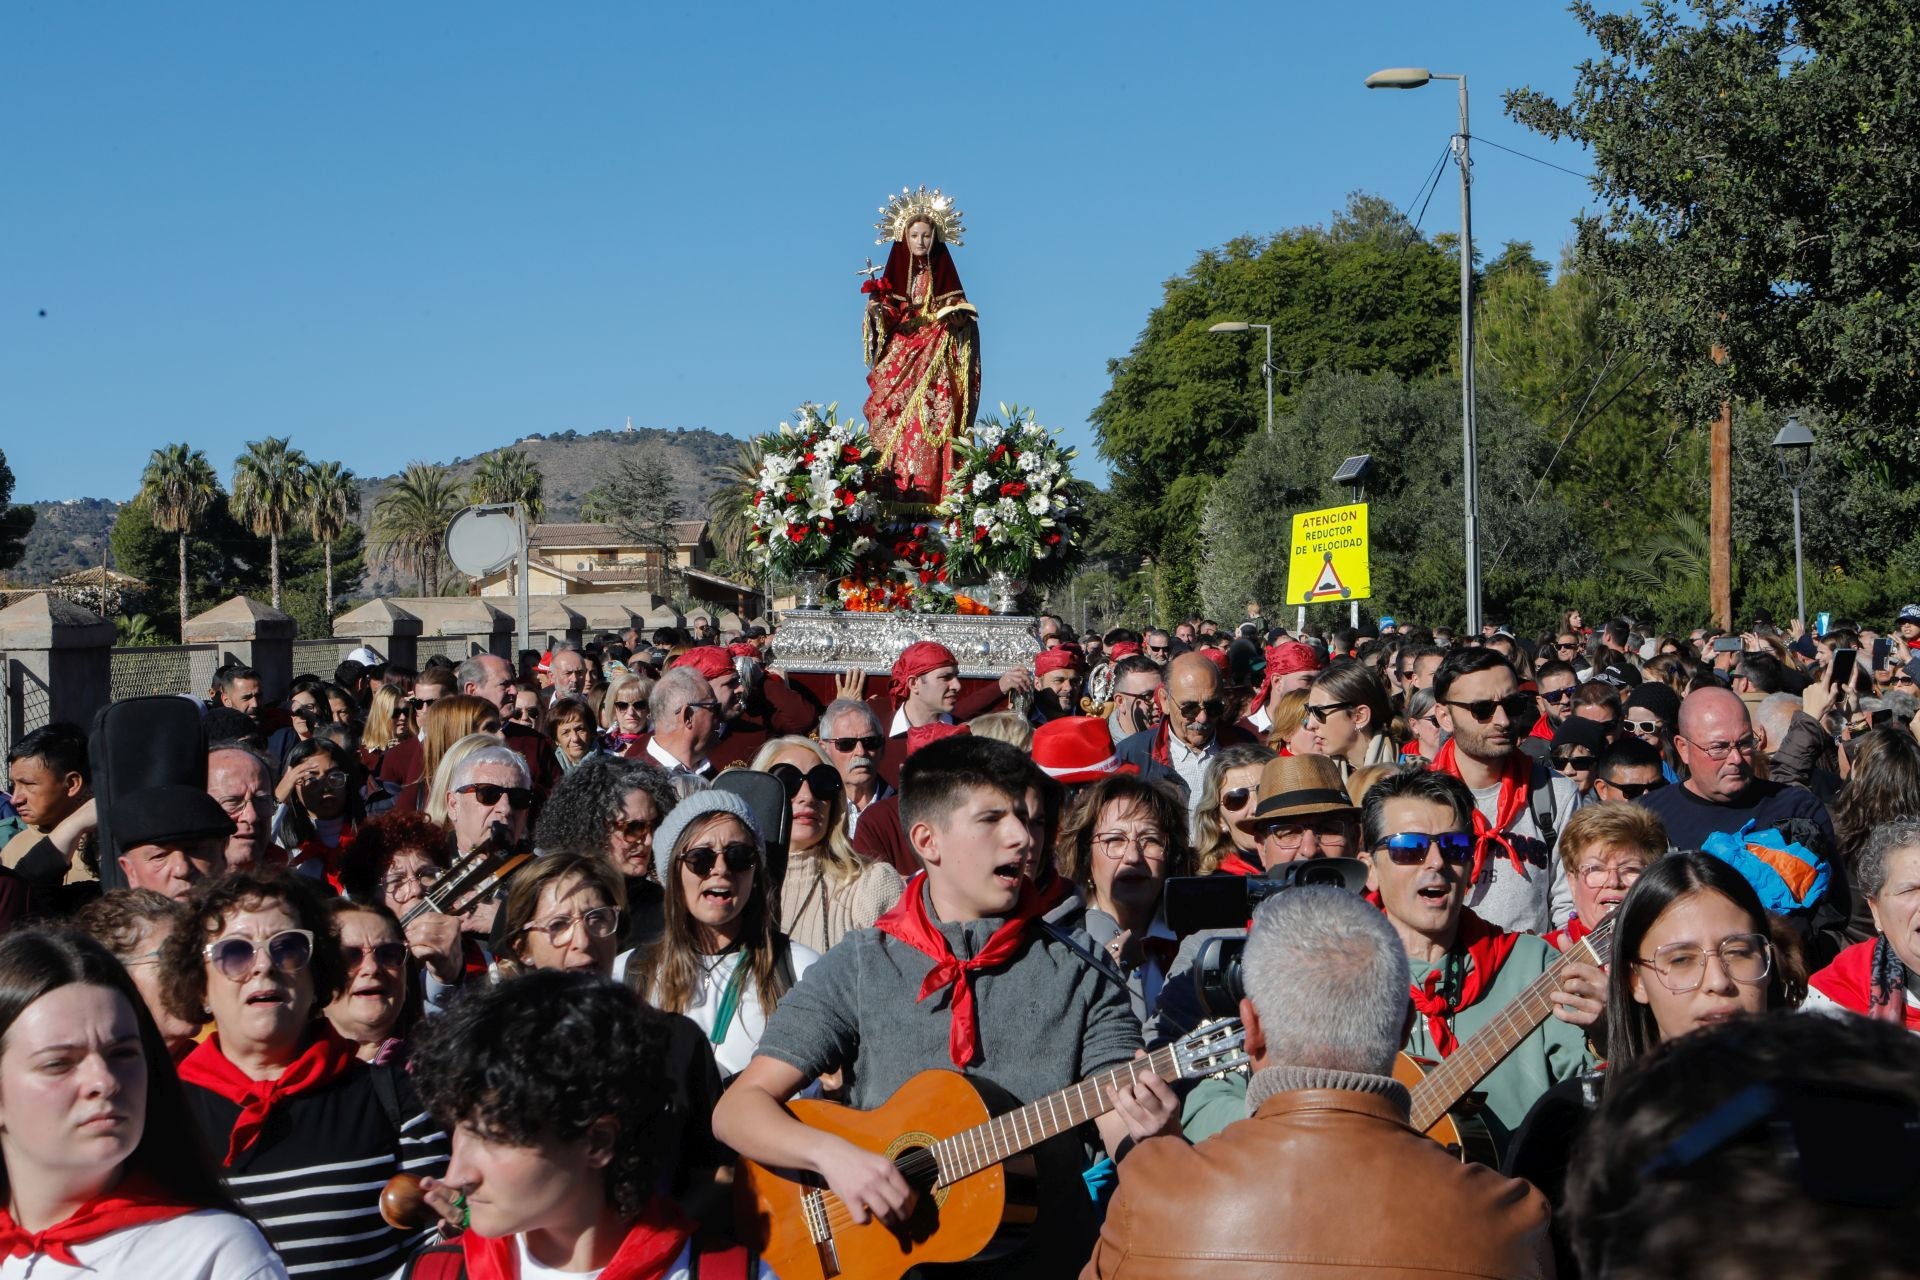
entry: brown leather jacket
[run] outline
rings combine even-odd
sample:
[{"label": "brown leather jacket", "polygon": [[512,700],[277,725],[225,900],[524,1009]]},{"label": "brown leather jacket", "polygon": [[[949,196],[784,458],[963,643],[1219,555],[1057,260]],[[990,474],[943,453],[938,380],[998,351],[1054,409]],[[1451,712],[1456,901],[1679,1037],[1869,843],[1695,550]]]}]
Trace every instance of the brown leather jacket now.
[{"label": "brown leather jacket", "polygon": [[1526,1280],[1554,1275],[1547,1235],[1549,1207],[1537,1189],[1484,1167],[1462,1163],[1408,1126],[1405,1094],[1314,1087],[1274,1093],[1251,1116],[1196,1146],[1174,1137],[1151,1139],[1126,1156],[1098,1244],[1081,1280],[1274,1280],[1279,1277],[1339,1280],[1432,1277]]}]

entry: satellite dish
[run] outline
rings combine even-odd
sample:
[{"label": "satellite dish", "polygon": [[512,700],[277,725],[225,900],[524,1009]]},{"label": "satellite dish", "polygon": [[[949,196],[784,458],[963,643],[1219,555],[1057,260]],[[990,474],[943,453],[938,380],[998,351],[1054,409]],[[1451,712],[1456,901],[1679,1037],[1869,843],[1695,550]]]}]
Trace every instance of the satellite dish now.
[{"label": "satellite dish", "polygon": [[514,505],[470,506],[456,515],[450,524],[446,536],[446,548],[449,560],[460,572],[478,578],[497,572],[513,562],[520,552],[522,539],[519,516]]}]

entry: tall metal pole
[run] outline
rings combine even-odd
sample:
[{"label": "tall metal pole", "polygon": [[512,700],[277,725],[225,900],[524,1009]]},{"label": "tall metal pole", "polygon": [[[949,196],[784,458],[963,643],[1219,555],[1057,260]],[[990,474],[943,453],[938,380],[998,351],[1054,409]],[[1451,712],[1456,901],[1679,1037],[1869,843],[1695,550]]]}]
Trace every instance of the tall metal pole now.
[{"label": "tall metal pole", "polygon": [[1273,433],[1274,421],[1272,338],[1272,324],[1263,326],[1266,343],[1266,356],[1263,368],[1265,379],[1266,401],[1266,430],[1269,437]]},{"label": "tall metal pole", "polygon": [[1473,245],[1471,230],[1471,186],[1467,76],[1458,75],[1460,124],[1455,144],[1455,156],[1460,176],[1461,208],[1461,327],[1465,526],[1464,531],[1468,635],[1478,634],[1481,627],[1481,582],[1478,525],[1479,484],[1478,479],[1472,315]]},{"label": "tall metal pole", "polygon": [[1792,486],[1792,501],[1796,581],[1797,609],[1796,615],[1803,627],[1807,627],[1807,614],[1802,546],[1801,507],[1800,498],[1801,484],[1797,477]]}]

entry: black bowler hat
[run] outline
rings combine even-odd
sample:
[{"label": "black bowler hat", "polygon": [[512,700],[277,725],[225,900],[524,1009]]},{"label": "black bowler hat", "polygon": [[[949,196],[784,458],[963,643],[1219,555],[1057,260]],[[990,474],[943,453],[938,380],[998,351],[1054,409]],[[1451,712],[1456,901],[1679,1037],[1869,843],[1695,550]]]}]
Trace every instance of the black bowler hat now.
[{"label": "black bowler hat", "polygon": [[185,785],[164,785],[138,790],[114,801],[110,813],[112,835],[123,850],[142,845],[168,844],[214,837],[225,839],[237,830],[234,822],[205,790]]}]

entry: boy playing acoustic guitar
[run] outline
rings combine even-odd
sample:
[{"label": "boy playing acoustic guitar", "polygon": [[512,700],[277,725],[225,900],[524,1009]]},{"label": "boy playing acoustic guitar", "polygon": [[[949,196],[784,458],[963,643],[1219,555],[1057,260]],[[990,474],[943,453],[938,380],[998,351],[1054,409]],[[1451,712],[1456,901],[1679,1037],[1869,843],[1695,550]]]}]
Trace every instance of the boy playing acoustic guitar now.
[{"label": "boy playing acoustic guitar", "polygon": [[[716,1136],[759,1165],[815,1173],[846,1206],[854,1222],[902,1223],[913,1211],[916,1193],[891,1160],[800,1122],[781,1105],[822,1073],[843,1067],[851,1106],[865,1111],[879,1105],[912,1076],[931,1067],[957,1070],[1023,1104],[1135,1057],[1142,1041],[1125,993],[1038,924],[1051,902],[1021,872],[1030,847],[1026,799],[1034,767],[1024,754],[1003,743],[961,735],[927,746],[905,761],[902,771],[901,819],[925,870],[908,883],[906,896],[872,928],[852,931],[811,969],[775,1010],[752,1061],[726,1093],[713,1117]],[[1070,1130],[1036,1148],[1039,1228],[1016,1255],[994,1263],[995,1277],[1074,1275],[1090,1253],[1099,1220],[1083,1180],[1085,1148]],[[1118,1157],[1135,1141],[1174,1130],[1179,1105],[1170,1087],[1148,1071],[1137,1082],[1112,1093],[1114,1109],[1095,1121],[1107,1149]]]}]

